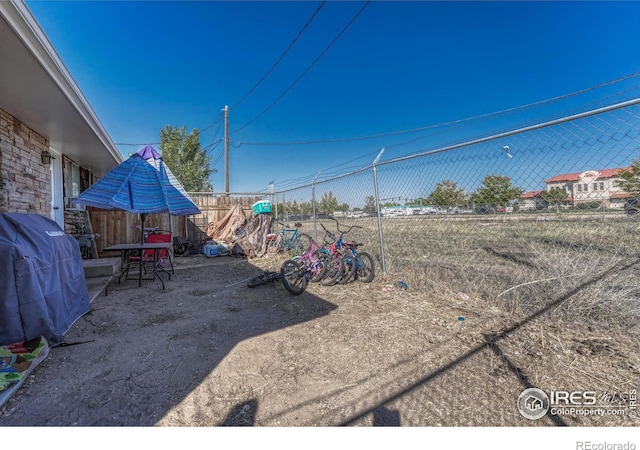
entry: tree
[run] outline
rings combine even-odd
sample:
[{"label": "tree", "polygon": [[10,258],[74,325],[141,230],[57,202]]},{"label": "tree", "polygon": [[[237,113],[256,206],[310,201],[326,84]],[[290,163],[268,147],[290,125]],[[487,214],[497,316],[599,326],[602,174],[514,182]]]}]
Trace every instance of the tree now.
[{"label": "tree", "polygon": [[373,196],[367,196],[365,199],[364,212],[371,214],[375,213],[377,210],[375,200]]},{"label": "tree", "polygon": [[334,195],[333,195],[331,191],[326,191],[328,192],[323,193],[319,203],[319,207],[320,211],[325,213],[328,215],[332,215],[338,208],[338,202]]},{"label": "tree", "polygon": [[547,191],[543,191],[541,194],[542,199],[551,206],[555,205],[557,213],[559,210],[559,205],[564,203],[567,199],[567,193],[565,189],[559,187],[555,187]]},{"label": "tree", "polygon": [[518,199],[524,191],[522,188],[512,186],[510,177],[495,175],[487,175],[483,180],[483,186],[478,188],[475,192],[471,194],[470,199],[474,204],[485,205],[490,205],[491,207],[506,206],[511,202]]},{"label": "tree", "polygon": [[298,204],[299,208],[301,214],[305,215],[310,214],[313,212],[313,203],[310,201],[305,201],[307,202],[302,202]]},{"label": "tree", "polygon": [[168,125],[160,131],[160,152],[164,161],[168,166],[176,177],[182,184],[186,191],[191,192],[199,192],[212,191],[213,187],[210,178],[212,174],[218,172],[210,166],[210,158],[204,149],[203,151],[200,146],[199,132],[196,128],[188,135],[186,131],[186,127],[179,128]]},{"label": "tree", "polygon": [[630,197],[640,197],[640,158],[635,158],[637,159],[633,160],[629,169],[622,170],[619,175],[619,179],[617,181],[618,186],[623,190],[628,193]]},{"label": "tree", "polygon": [[281,213],[287,216],[291,214],[299,214],[299,209],[297,204],[295,200],[291,201],[283,201],[283,202],[279,204],[279,213]]},{"label": "tree", "polygon": [[448,208],[461,206],[465,204],[465,198],[464,189],[457,187],[457,183],[450,180],[443,180],[442,182],[438,183],[433,191],[427,196],[427,203],[433,206],[438,207]]}]

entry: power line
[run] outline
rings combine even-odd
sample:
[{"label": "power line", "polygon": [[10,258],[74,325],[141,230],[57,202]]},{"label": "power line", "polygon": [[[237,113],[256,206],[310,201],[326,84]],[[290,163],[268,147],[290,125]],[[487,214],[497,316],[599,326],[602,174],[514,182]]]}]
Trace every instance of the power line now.
[{"label": "power line", "polygon": [[221,138],[214,142],[213,142],[206,146],[201,148],[201,150],[206,150],[208,153],[221,143],[224,140]]},{"label": "power line", "polygon": [[214,136],[212,139],[212,143],[219,130],[222,123],[222,119],[223,119],[222,113],[220,113],[218,120],[217,120],[211,124],[201,129],[200,132],[201,133],[211,128],[216,125],[218,125],[218,127],[215,133],[214,132]]},{"label": "power line", "polygon": [[224,155],[225,149],[223,148],[218,155],[214,161],[213,160],[212,166],[214,166],[215,167],[220,160]]},{"label": "power line", "polygon": [[[248,91],[233,105],[228,109],[232,109],[237,106],[253,92],[267,77],[281,61],[292,47],[296,41],[300,38],[304,31],[313,20],[317,14],[327,1],[324,0],[317,8],[286,49],[280,56],[270,69],[264,74],[252,88]],[[203,132],[214,126],[218,125],[218,131],[222,123],[223,117],[221,112],[219,119],[213,123],[203,128],[200,132]],[[217,130],[212,141],[217,134]]]},{"label": "power line", "polygon": [[480,119],[509,113],[554,102],[575,96],[632,78],[640,76],[640,72],[636,72],[619,78],[602,83],[598,85],[570,93],[547,99],[515,107],[462,119],[404,130],[400,130],[370,135],[342,138],[308,141],[286,142],[243,142],[244,145],[267,146],[281,146],[308,145],[328,143],[336,143],[371,139],[401,134],[405,134],[434,128],[447,126]]},{"label": "power line", "polygon": [[[582,94],[613,84],[640,76],[640,72],[636,72],[594,86],[570,93],[547,99],[499,111],[447,122],[419,127],[405,130],[400,130],[370,135],[343,138],[308,141],[286,142],[240,142],[239,145],[272,146],[280,146],[309,145],[327,143],[336,143],[372,139],[382,137],[415,132],[433,128],[441,127],[500,115],[554,102]],[[118,146],[133,146],[160,145],[160,142],[144,143],[113,143]],[[216,125],[219,126],[215,134],[219,131],[222,123],[222,117],[217,121],[201,130],[201,132],[206,130]]]},{"label": "power line", "polygon": [[270,109],[294,87],[308,72],[334,44],[351,25],[369,4],[372,0],[368,0],[363,6],[321,53],[316,58],[301,74],[298,78],[291,83],[288,88],[283,91],[271,104],[255,117],[244,125],[232,132],[235,133],[245,128],[254,122],[263,115]]},{"label": "power line", "polygon": [[247,92],[234,104],[229,108],[232,109],[239,105],[243,101],[260,85],[275,68],[278,65],[293,46],[294,44],[301,36],[310,23],[311,23],[317,14],[327,1],[324,0],[313,13],[302,28],[300,30],[295,38],[291,42],[285,50],[276,61],[272,66],[256,83],[251,89]]},{"label": "power line", "polygon": [[[406,133],[450,125],[462,126],[463,122],[496,116],[520,110],[534,106],[554,102],[581,94],[609,85],[632,78],[640,76],[640,72],[631,74],[584,89],[575,92],[528,104],[495,112],[464,119],[402,131],[398,131],[390,133],[384,133],[373,136],[361,137],[363,139],[373,137],[378,137],[395,134]],[[322,170],[324,179],[343,174],[345,170],[330,172],[328,171],[351,163],[368,156],[372,156],[378,153],[377,149],[375,152],[369,152],[355,158]],[[289,179],[278,182],[278,185],[285,189],[290,186],[296,187],[301,180],[311,180],[316,173],[294,179]],[[404,142],[393,144],[386,144],[386,148],[397,147],[408,144],[427,137],[430,137],[448,130],[440,130],[428,135],[420,136]],[[339,142],[343,140],[332,140],[330,141],[322,141],[298,143],[281,143],[277,145],[296,145],[316,143],[335,142]],[[261,144],[244,142],[244,144],[253,145],[272,145],[270,144]],[[366,166],[352,166],[348,168],[359,169]],[[359,138],[349,138],[344,140],[354,140]]]},{"label": "power line", "polygon": [[200,131],[203,132],[211,128],[216,125],[220,126],[220,125],[222,122],[222,118],[221,116],[218,120],[211,124],[201,129]]},{"label": "power line", "polygon": [[[214,133],[210,144],[209,146],[211,147],[212,146],[220,142],[220,140],[216,141],[216,138],[220,130],[222,125],[222,121],[220,120],[217,121],[218,127]],[[215,144],[214,143],[215,140]]]}]

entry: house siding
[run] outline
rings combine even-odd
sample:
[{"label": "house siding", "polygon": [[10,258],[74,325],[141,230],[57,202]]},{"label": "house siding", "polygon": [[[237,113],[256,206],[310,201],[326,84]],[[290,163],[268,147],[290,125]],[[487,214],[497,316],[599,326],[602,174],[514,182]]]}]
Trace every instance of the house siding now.
[{"label": "house siding", "polygon": [[49,143],[42,135],[26,126],[16,118],[0,108],[0,212],[36,213],[50,218],[51,204],[51,175],[49,166],[43,165],[41,161],[41,153],[49,148]]}]

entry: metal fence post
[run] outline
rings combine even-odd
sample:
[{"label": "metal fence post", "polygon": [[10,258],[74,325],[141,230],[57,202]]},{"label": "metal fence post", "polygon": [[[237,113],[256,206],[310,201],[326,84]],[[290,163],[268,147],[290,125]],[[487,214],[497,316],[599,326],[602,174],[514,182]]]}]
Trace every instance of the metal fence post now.
[{"label": "metal fence post", "polygon": [[321,172],[320,170],[312,182],[311,186],[312,188],[312,210],[313,216],[314,236],[314,240],[316,240],[316,242],[318,238],[317,227],[316,207],[315,192],[315,185],[317,178],[320,176]]},{"label": "metal fence post", "polygon": [[386,276],[386,266],[384,250],[384,242],[382,229],[381,214],[379,195],[378,181],[377,176],[377,170],[376,165],[382,155],[384,151],[383,147],[372,164],[374,184],[375,197],[377,216],[378,229],[380,249],[380,258],[382,274]]},{"label": "metal fence post", "polygon": [[274,183],[270,182],[268,186],[269,199],[272,203],[275,211],[275,215],[277,218],[278,208],[278,203],[277,192],[274,191]]}]

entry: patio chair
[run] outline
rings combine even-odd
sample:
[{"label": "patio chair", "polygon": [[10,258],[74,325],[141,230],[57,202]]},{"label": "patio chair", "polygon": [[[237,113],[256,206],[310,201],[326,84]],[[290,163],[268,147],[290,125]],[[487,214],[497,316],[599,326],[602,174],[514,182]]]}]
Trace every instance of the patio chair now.
[{"label": "patio chair", "polygon": [[[172,245],[167,249],[160,250],[158,254],[158,260],[154,262],[154,250],[144,250],[142,256],[136,255],[129,256],[130,262],[137,263],[141,263],[144,271],[147,271],[146,266],[149,264],[156,264],[156,268],[168,274],[170,280],[171,273],[175,274],[173,265],[172,250]],[[155,232],[148,234],[145,238],[146,243],[173,243],[172,233],[167,231],[157,230]]]},{"label": "patio chair", "polygon": [[[158,260],[159,268],[169,274],[168,270],[170,267],[171,273],[175,274],[173,264],[173,238],[172,233],[167,231],[156,231],[156,232],[148,235],[147,242],[152,243],[170,243],[172,245],[165,249],[159,252]],[[153,260],[153,252],[151,252],[151,257]]]}]

